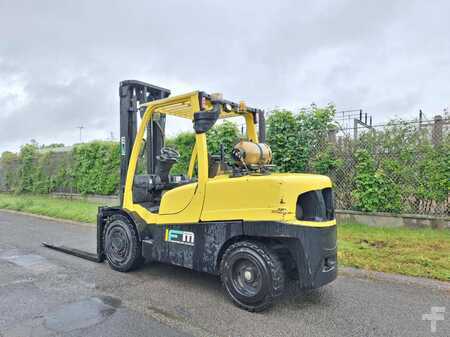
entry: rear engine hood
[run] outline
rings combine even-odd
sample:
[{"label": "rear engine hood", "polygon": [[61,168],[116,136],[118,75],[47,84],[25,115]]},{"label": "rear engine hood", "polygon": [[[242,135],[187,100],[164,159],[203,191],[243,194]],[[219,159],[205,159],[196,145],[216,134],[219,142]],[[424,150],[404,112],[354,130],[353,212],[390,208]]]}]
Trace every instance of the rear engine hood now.
[{"label": "rear engine hood", "polygon": [[224,175],[210,179],[207,183],[205,200],[201,218],[202,221],[228,220],[269,221],[296,221],[296,203],[299,195],[305,192],[313,190],[319,190],[324,188],[331,187],[331,181],[328,177],[320,175],[293,173],[276,173],[262,176],[252,175],[232,178]]}]

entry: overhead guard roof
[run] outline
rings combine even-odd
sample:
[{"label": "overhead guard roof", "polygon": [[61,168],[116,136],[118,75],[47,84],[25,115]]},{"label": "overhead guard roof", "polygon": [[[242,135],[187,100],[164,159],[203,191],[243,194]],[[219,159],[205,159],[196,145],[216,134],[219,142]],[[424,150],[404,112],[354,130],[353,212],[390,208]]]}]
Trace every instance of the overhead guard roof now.
[{"label": "overhead guard roof", "polygon": [[[163,99],[157,100],[140,105],[145,106],[148,108],[146,109],[155,107],[154,111],[164,114],[183,118],[193,120],[194,118],[194,113],[198,112],[198,110],[193,108],[192,102],[198,101],[199,91],[195,91],[186,94],[174,96]],[[224,103],[229,103],[232,107],[232,112],[226,112],[221,109],[219,119],[242,116],[249,112],[257,112],[257,109],[247,107],[245,114],[238,113],[238,104],[230,101],[223,100]],[[201,93],[201,94],[205,95],[206,99],[207,110],[211,110],[212,106],[208,95]]]}]

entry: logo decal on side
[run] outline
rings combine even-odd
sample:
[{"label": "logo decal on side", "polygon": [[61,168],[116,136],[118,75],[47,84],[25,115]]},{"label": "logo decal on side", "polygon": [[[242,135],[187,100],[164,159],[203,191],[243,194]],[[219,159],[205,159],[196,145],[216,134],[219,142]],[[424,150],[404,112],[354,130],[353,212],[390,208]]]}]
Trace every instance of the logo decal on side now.
[{"label": "logo decal on side", "polygon": [[192,232],[170,229],[166,228],[165,233],[165,241],[189,245],[193,246],[194,244],[194,233]]}]

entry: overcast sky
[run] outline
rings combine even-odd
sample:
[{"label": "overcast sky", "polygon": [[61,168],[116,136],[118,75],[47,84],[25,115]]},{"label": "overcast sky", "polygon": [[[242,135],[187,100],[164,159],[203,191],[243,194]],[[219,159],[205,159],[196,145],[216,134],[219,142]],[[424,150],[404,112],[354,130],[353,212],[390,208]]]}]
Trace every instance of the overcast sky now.
[{"label": "overcast sky", "polygon": [[[429,118],[450,105],[450,1],[243,1],[169,1],[94,1],[0,0],[0,151],[14,150],[32,138],[41,143],[61,142],[71,144],[79,140],[77,125],[85,126],[83,139],[106,139],[112,131],[118,139],[118,82],[125,79],[136,79],[169,88],[174,94],[199,89],[209,92],[223,92],[226,98],[247,101],[249,105],[270,109],[274,107],[298,108],[314,102],[318,104],[335,103],[338,110],[361,108],[373,115],[375,124],[393,117],[414,118],[421,108]],[[171,133],[177,132],[177,127],[169,129]]]}]

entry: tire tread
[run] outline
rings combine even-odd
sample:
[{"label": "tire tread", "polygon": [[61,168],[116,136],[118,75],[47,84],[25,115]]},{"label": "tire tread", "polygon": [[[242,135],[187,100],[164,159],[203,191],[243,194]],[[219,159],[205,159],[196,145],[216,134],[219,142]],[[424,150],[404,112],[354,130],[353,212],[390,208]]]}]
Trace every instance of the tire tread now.
[{"label": "tire tread", "polygon": [[132,258],[132,263],[121,267],[116,266],[109,262],[107,255],[106,259],[110,267],[114,270],[121,272],[126,272],[134,270],[140,267],[144,262],[144,260],[141,254],[141,245],[137,231],[134,225],[126,216],[119,214],[110,217],[104,227],[103,232],[103,242],[106,243],[106,233],[109,225],[118,220],[123,222],[127,226],[130,231],[132,236],[131,239],[135,244],[136,242],[135,248],[132,253],[133,254]]},{"label": "tire tread", "polygon": [[[268,265],[271,275],[272,282],[271,293],[267,295],[263,303],[260,305],[252,307],[245,305],[233,300],[234,303],[241,308],[251,312],[260,312],[272,306],[274,301],[282,295],[284,291],[285,281],[285,274],[282,262],[275,252],[262,242],[251,240],[246,240],[244,241],[239,241],[230,245],[226,250],[222,258],[220,265],[221,276],[222,275],[228,255],[235,250],[241,248],[247,248],[256,251]],[[224,278],[222,276],[221,281],[225,290],[226,288]]]}]

